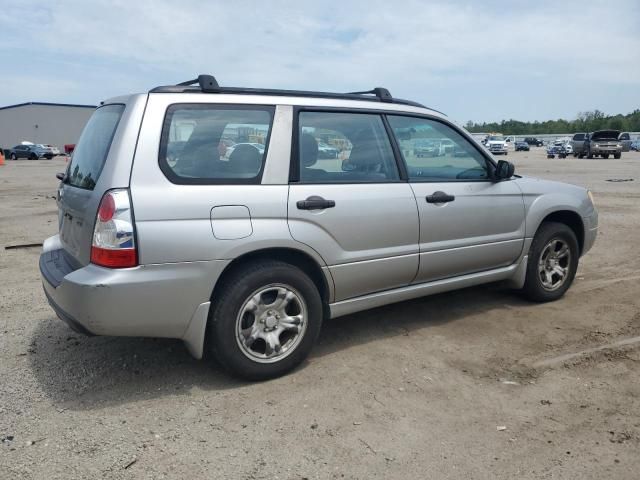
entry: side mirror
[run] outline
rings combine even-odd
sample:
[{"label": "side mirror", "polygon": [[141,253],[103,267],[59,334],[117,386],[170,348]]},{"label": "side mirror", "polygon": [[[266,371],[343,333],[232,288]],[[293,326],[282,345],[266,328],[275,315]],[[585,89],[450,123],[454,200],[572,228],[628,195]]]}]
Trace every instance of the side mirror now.
[{"label": "side mirror", "polygon": [[495,170],[495,176],[496,180],[501,180],[510,178],[514,175],[515,169],[514,165],[510,162],[503,160],[499,160]]}]

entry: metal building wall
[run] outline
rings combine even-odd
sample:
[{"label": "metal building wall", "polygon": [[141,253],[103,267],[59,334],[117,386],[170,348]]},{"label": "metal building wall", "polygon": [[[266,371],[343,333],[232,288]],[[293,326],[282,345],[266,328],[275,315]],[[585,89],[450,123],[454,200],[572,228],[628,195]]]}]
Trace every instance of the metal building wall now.
[{"label": "metal building wall", "polygon": [[65,144],[72,144],[76,143],[85,125],[95,109],[82,106],[68,106],[29,104],[10,108],[0,108],[0,147],[9,149],[23,141],[29,141],[33,143],[49,144],[57,146],[62,151]]}]

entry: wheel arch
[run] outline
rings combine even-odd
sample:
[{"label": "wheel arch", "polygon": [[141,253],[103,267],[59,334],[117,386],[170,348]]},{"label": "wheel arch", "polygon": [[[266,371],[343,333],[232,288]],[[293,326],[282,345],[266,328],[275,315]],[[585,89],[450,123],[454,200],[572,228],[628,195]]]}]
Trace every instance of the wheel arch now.
[{"label": "wheel arch", "polygon": [[329,313],[328,305],[332,297],[332,285],[320,266],[315,259],[308,254],[298,249],[283,247],[273,247],[255,250],[244,254],[236,258],[227,265],[216,282],[211,295],[211,301],[215,302],[216,294],[222,287],[226,278],[237,270],[245,265],[262,260],[278,260],[292,265],[299,268],[309,276],[320,292],[324,310],[325,319]]},{"label": "wheel arch", "polygon": [[549,213],[545,216],[537,227],[536,233],[542,224],[550,222],[558,222],[567,225],[574,233],[577,239],[580,252],[580,255],[582,255],[585,237],[584,224],[580,215],[574,211],[570,210],[560,210]]}]

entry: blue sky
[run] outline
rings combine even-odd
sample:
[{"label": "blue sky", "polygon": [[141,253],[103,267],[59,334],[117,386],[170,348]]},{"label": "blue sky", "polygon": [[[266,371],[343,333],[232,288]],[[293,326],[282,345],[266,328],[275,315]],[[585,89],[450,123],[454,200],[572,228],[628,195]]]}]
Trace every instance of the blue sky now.
[{"label": "blue sky", "polygon": [[156,85],[174,83],[195,77],[199,73],[213,73],[223,85],[340,91],[364,90],[376,86],[386,86],[394,96],[413,99],[442,111],[458,122],[510,119],[535,120],[575,117],[579,111],[599,109],[608,113],[627,113],[640,107],[640,4],[637,0],[599,1],[400,1],[224,1],[100,1],[58,1],[2,0],[0,11],[0,58],[4,72],[0,79],[0,106],[28,101],[93,103],[118,94],[145,91]]}]

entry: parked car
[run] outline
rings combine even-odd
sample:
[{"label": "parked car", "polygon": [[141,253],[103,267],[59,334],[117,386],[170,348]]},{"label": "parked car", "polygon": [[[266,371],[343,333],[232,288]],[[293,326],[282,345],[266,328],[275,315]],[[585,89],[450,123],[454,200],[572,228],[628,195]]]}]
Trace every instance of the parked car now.
[{"label": "parked car", "polygon": [[453,154],[455,149],[455,145],[453,141],[449,139],[441,139],[440,142],[442,154],[445,155],[449,154]]},{"label": "parked car", "polygon": [[570,153],[571,146],[567,143],[560,141],[555,141],[554,143],[547,146],[547,158],[555,158],[556,154],[560,158],[566,158]]},{"label": "parked car", "polygon": [[[40,265],[45,294],[57,315],[74,329],[87,334],[182,338],[195,358],[208,351],[228,370],[247,379],[266,379],[286,373],[306,359],[319,334],[323,320],[426,295],[491,282],[506,281],[532,301],[545,302],[561,298],[573,282],[580,257],[590,250],[597,235],[598,215],[590,192],[582,187],[514,175],[513,163],[496,160],[465,131],[439,112],[409,101],[394,98],[386,89],[376,88],[369,94],[342,94],[220,87],[213,76],[202,75],[194,82],[158,87],[145,94],[122,96],[101,102],[86,125],[65,173],[58,173],[59,233],[44,242]],[[416,137],[425,135],[452,140],[456,156],[448,158],[417,158],[411,154]],[[222,135],[240,131],[260,131],[268,139],[264,149],[237,144],[227,161],[222,161],[217,150]],[[318,130],[351,146],[343,170],[319,161]],[[173,166],[165,154],[174,132],[188,127],[192,132]]]},{"label": "parked car", "polygon": [[527,142],[523,141],[516,141],[515,144],[515,151],[529,151],[530,149],[529,145]]},{"label": "parked car", "polygon": [[24,158],[32,160],[36,160],[41,158],[45,158],[49,159],[53,158],[54,155],[49,148],[43,148],[42,146],[33,144],[20,144],[22,145],[17,145],[10,150],[9,157],[13,160]]},{"label": "parked car", "polygon": [[486,146],[490,152],[496,155],[501,154],[507,155],[508,151],[507,141],[506,141],[505,137],[501,136],[489,136],[486,143]]},{"label": "parked car", "polygon": [[600,156],[606,160],[611,154],[616,159],[621,158],[622,149],[622,145],[618,139],[620,132],[615,130],[600,130],[587,135],[581,155],[591,159],[595,156]]},{"label": "parked car", "polygon": [[618,138],[619,142],[622,146],[622,152],[626,152],[630,151],[630,149],[632,141],[629,132],[621,132]]},{"label": "parked car", "polygon": [[534,137],[527,137],[524,139],[524,143],[525,142],[529,145],[540,147],[544,145],[544,142],[541,140]]},{"label": "parked car", "polygon": [[578,157],[583,158],[581,155],[585,148],[585,143],[589,134],[580,132],[581,133],[575,133],[569,143],[572,147],[574,157]]},{"label": "parked car", "polygon": [[318,159],[338,159],[339,150],[338,149],[327,144],[322,142],[318,142]]},{"label": "parked car", "polygon": [[54,156],[60,155],[61,153],[58,147],[48,144],[40,144],[38,145],[44,149],[48,149]]},{"label": "parked car", "polygon": [[263,155],[265,150],[265,146],[259,143],[241,142],[233,145],[227,146],[225,149],[225,153],[224,157],[227,159],[231,158],[231,156],[236,148],[243,146],[242,148],[245,149],[247,145],[258,151],[260,155]]},{"label": "parked car", "polygon": [[413,148],[415,157],[435,157],[440,155],[440,143],[433,140],[418,139],[414,141]]}]

